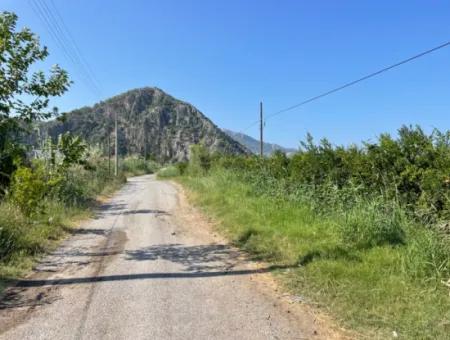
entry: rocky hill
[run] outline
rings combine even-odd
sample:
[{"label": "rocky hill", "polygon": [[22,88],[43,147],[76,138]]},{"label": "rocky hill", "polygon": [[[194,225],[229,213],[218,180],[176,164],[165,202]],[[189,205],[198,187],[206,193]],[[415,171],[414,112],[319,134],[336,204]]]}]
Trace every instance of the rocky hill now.
[{"label": "rocky hill", "polygon": [[[243,145],[253,153],[258,155],[260,151],[260,142],[254,138],[245,134],[236,132],[230,130],[224,129],[223,131],[228,135],[238,142]],[[268,143],[263,143],[263,149],[264,155],[271,155],[274,151],[278,150],[284,152],[288,154],[294,153],[296,150],[292,148],[286,148],[276,144]]]},{"label": "rocky hill", "polygon": [[178,100],[159,89],[148,87],[129,91],[94,105],[93,107],[86,107],[64,114],[63,119],[53,121],[45,124],[45,129],[50,136],[55,137],[64,132],[69,131],[81,136],[91,144],[100,146],[103,150],[107,150],[109,135],[112,143],[114,139],[114,116],[118,114],[119,155],[134,154],[146,155],[162,162],[185,160],[189,158],[189,145],[201,143],[211,151],[216,151],[235,154],[250,154],[249,150],[226,134],[198,110],[188,103]]}]

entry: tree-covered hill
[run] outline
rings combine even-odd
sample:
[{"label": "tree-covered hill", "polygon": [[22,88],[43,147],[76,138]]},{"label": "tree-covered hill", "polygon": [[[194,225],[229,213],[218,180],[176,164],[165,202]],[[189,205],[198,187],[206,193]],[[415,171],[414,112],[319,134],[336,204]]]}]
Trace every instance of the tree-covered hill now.
[{"label": "tree-covered hill", "polygon": [[114,116],[118,114],[119,155],[136,154],[145,155],[162,162],[186,160],[189,156],[189,145],[201,143],[209,150],[232,154],[246,154],[250,151],[226,134],[191,104],[176,99],[158,88],[152,87],[131,90],[96,104],[92,107],[86,107],[66,113],[62,119],[52,121],[44,124],[44,131],[51,136],[55,137],[62,133],[69,131],[82,137],[90,144],[100,146],[103,150],[107,150],[109,135],[111,146],[114,140]]}]

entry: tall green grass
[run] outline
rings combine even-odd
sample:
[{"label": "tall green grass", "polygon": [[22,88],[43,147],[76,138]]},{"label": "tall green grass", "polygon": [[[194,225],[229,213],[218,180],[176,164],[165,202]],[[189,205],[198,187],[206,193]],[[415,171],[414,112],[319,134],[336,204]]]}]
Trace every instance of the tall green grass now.
[{"label": "tall green grass", "polygon": [[[282,180],[262,188],[260,183],[253,181],[238,171],[215,169],[205,176],[183,176],[180,180],[191,192],[192,199],[210,215],[221,222],[219,228],[235,243],[259,259],[288,266],[290,270],[281,270],[277,273],[289,289],[331,313],[346,326],[359,330],[369,338],[390,339],[394,331],[403,339],[447,339],[450,332],[450,304],[449,289],[440,282],[450,277],[450,245],[434,231],[421,225],[410,217],[401,206],[372,197],[357,196],[352,198],[352,203],[347,205],[341,196],[337,201],[330,198],[331,192],[327,193],[330,206],[318,203],[319,195],[306,187],[299,188],[295,193],[287,194]],[[348,195],[339,191],[338,195]]]}]

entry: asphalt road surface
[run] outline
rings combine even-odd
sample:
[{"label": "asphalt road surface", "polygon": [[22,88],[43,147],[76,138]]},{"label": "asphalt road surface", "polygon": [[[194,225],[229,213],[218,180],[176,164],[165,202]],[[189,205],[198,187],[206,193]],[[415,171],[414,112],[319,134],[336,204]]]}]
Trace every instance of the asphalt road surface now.
[{"label": "asphalt road surface", "polygon": [[171,183],[156,180],[153,175],[132,178],[108,203],[101,207],[94,219],[85,222],[55,251],[44,258],[31,275],[6,291],[0,305],[0,339],[221,339],[309,339],[330,338],[314,321],[315,316],[297,309],[268,288],[263,268],[247,261],[241,253],[204,228],[199,220],[185,213],[181,206],[179,189]]}]

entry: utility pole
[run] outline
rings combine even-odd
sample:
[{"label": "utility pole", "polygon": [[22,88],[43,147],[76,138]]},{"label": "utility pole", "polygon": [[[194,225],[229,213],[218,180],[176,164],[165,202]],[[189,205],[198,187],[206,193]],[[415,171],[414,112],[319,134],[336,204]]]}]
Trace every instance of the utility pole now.
[{"label": "utility pole", "polygon": [[263,104],[264,103],[260,102],[260,156],[262,159],[264,155],[263,144],[263,127],[264,123],[263,120]]},{"label": "utility pole", "polygon": [[115,167],[114,172],[115,176],[118,176],[118,120],[118,114],[116,110],[115,115]]},{"label": "utility pole", "polygon": [[148,121],[147,116],[144,121],[144,160],[147,160],[147,147],[148,137],[147,133],[148,125]]},{"label": "utility pole", "polygon": [[110,177],[111,173],[111,130],[109,126],[108,128],[108,174]]}]

